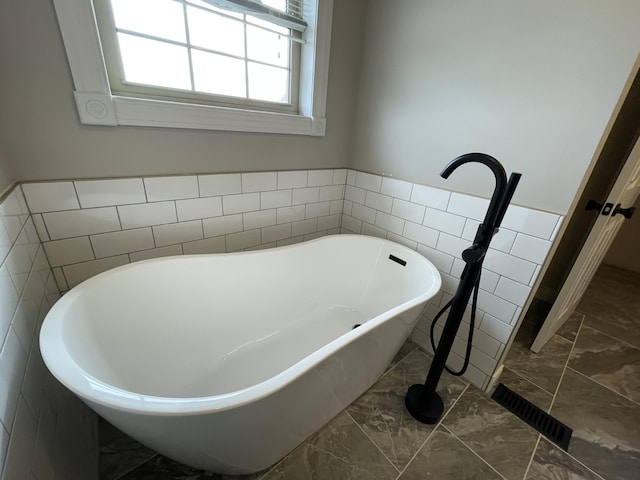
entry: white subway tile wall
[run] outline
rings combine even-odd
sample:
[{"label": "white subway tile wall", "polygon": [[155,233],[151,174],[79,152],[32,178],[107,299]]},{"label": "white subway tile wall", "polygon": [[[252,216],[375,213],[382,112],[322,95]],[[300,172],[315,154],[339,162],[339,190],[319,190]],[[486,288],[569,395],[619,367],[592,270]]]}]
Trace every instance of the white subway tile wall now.
[{"label": "white subway tile wall", "polygon": [[[443,291],[426,308],[412,338],[429,350],[429,324],[437,312],[454,294],[464,265],[460,253],[471,244],[488,205],[488,200],[373,174],[347,169],[330,169],[127,179],[49,182],[23,185],[27,203],[34,210],[32,234],[37,231],[53,269],[53,277],[62,292],[95,274],[124,263],[170,255],[198,253],[219,253],[287,245],[333,233],[354,233],[384,237],[417,250],[431,260],[443,275]],[[466,378],[481,388],[486,386],[529,296],[562,220],[558,215],[511,205],[506,213],[501,230],[494,238],[484,265],[471,361]],[[458,368],[462,363],[465,350],[466,330],[462,327],[449,360],[451,367]],[[16,253],[14,276],[20,276],[20,262]],[[0,251],[7,242],[0,231]]]},{"label": "white subway tile wall", "polygon": [[[452,297],[457,287],[464,263],[461,259],[462,250],[470,246],[480,223],[484,218],[489,200],[366,173],[349,170],[347,175],[341,231],[345,233],[368,234],[390,239],[415,249],[432,261],[442,275],[442,295],[436,296],[425,309],[412,338],[419,344],[431,352],[429,334],[431,322],[438,312]],[[465,377],[479,387],[485,388],[510,337],[550,249],[562,219],[559,215],[511,205],[508,209],[499,232],[494,238],[484,264],[470,364]],[[469,310],[461,327],[448,360],[451,368],[460,369],[465,355]],[[445,313],[435,329],[438,340],[446,318]]]},{"label": "white subway tile wall", "polygon": [[[41,323],[49,309],[60,295],[44,250],[36,234],[37,224],[42,221],[41,215],[30,216],[20,187],[15,187],[0,204],[0,475],[3,480],[24,479],[77,478],[96,479],[98,459],[96,417],[85,405],[56,381],[47,370],[41,357],[38,338]],[[31,185],[30,190],[36,209],[61,209],[78,207],[78,199],[70,181],[60,185],[49,183]],[[87,236],[49,242],[50,255],[55,256],[63,262],[83,261],[92,249]]]},{"label": "white subway tile wall", "polygon": [[32,201],[36,210],[33,232],[39,235],[50,263],[54,268],[54,277],[61,292],[65,291],[93,275],[110,268],[137,260],[187,253],[218,253],[274,246],[307,240],[322,235],[340,233],[347,169],[304,170],[304,171],[198,175],[100,180],[69,181],[22,184],[28,205]]}]

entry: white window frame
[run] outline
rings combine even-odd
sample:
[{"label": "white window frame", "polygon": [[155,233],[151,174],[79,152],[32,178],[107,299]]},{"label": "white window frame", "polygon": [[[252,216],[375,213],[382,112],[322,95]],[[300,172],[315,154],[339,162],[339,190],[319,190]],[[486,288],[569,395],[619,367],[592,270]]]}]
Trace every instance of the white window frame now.
[{"label": "white window frame", "polygon": [[316,0],[316,9],[307,8],[305,1],[305,15],[308,25],[304,35],[301,56],[298,114],[259,111],[242,108],[235,108],[113,95],[110,87],[92,0],[53,0],[74,83],[74,95],[81,123],[91,125],[122,125],[286,134],[324,136],[326,123],[326,103],[333,0]]}]

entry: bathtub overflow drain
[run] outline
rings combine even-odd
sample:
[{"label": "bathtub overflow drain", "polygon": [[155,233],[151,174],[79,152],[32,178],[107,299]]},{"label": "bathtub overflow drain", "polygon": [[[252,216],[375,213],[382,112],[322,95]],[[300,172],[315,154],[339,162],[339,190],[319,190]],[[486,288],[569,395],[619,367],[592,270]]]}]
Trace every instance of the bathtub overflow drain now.
[{"label": "bathtub overflow drain", "polygon": [[356,329],[358,327],[362,325],[360,324],[354,324],[352,328],[352,329]]}]

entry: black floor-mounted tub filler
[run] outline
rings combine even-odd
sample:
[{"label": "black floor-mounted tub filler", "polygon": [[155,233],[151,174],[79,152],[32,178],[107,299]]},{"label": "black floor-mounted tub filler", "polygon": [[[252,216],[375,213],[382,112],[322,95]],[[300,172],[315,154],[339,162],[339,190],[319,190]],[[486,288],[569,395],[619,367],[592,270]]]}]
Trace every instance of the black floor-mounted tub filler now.
[{"label": "black floor-mounted tub filler", "polygon": [[[495,188],[483,222],[479,226],[472,245],[461,253],[466,265],[461,276],[460,281],[454,296],[435,318],[431,330],[433,346],[434,325],[440,315],[450,308],[449,314],[435,352],[432,363],[424,384],[415,384],[410,387],[405,398],[405,404],[410,414],[418,421],[428,424],[436,424],[444,412],[444,404],[436,389],[458,330],[472,293],[475,291],[471,317],[475,317],[475,301],[484,259],[493,235],[497,232],[520,179],[521,173],[511,173],[508,183],[504,168],[498,160],[486,154],[480,153],[469,153],[452,160],[443,170],[440,175],[446,179],[460,166],[467,163],[480,163],[490,168],[495,177]],[[472,320],[470,328],[469,341],[464,365],[460,371],[453,374],[461,375],[465,371],[468,364],[474,325]]]}]

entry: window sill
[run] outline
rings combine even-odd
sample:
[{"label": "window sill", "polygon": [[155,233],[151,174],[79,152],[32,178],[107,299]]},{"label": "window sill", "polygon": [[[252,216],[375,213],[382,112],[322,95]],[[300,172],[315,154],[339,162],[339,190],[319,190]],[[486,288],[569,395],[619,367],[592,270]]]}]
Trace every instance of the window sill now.
[{"label": "window sill", "polygon": [[106,94],[83,93],[75,91],[74,94],[81,122],[90,125],[105,125],[114,126],[121,125],[213,130],[244,132],[290,134],[298,135],[321,136],[325,134],[326,119],[322,118],[291,114],[258,111],[206,105],[186,104],[175,102],[144,99]]}]

